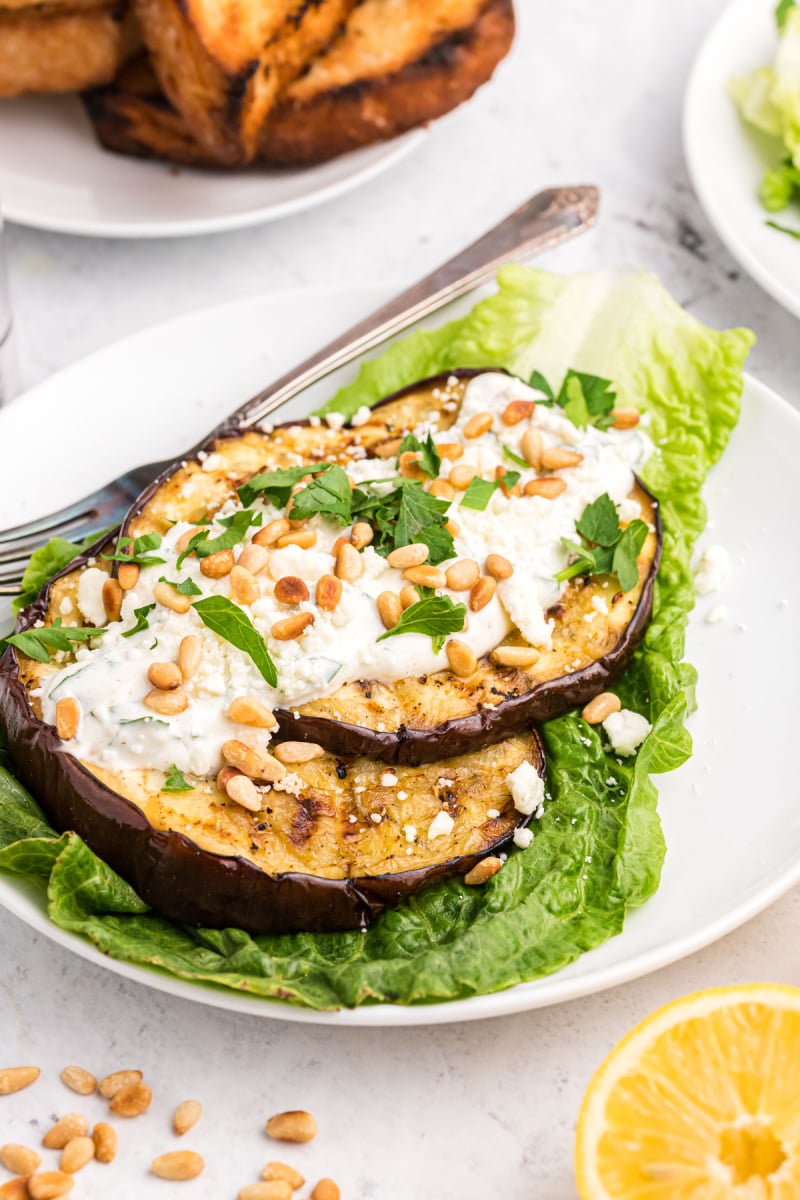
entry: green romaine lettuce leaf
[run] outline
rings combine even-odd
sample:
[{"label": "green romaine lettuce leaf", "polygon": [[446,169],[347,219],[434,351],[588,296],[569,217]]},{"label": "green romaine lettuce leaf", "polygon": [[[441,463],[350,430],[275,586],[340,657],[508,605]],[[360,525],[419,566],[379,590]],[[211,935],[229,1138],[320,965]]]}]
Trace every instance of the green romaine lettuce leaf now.
[{"label": "green romaine lettuce leaf", "polygon": [[526,378],[537,368],[549,379],[561,379],[570,367],[612,380],[621,404],[646,408],[659,454],[649,462],[644,479],[659,499],[665,533],[652,622],[618,689],[624,704],[646,715],[654,727],[635,758],[619,763],[605,748],[603,734],[571,712],[543,726],[548,760],[547,802],[530,848],[512,853],[506,866],[483,888],[466,888],[458,878],[431,887],[381,917],[366,933],[253,937],[237,929],[214,931],[181,927],[156,915],[72,833],[56,840],[33,803],[5,770],[0,772],[0,858],[0,867],[40,877],[48,873],[48,910],[55,924],[88,938],[106,954],[191,979],[322,1009],[378,1002],[433,1003],[494,991],[555,971],[622,930],[627,910],[654,894],[665,855],[653,775],[678,767],[692,751],[683,720],[694,704],[694,671],[682,661],[687,614],[694,603],[690,563],[693,542],[706,521],[700,490],[706,473],[722,452],[738,416],[743,364],[753,337],[746,331],[712,332],[687,314],[648,275],[560,277],[520,266],[502,270],[497,294],[481,302],[463,319],[431,332],[416,333],[361,369],[360,376],[326,406],[348,414],[425,375],[466,365],[501,365]]}]

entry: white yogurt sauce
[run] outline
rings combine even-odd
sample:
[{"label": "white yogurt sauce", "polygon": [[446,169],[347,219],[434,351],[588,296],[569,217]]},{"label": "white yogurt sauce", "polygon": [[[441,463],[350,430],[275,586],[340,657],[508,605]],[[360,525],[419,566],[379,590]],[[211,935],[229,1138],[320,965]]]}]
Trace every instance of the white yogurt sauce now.
[{"label": "white yogurt sauce", "polygon": [[[268,570],[257,577],[263,594],[246,610],[265,641],[277,668],[278,686],[270,689],[249,657],[208,630],[194,611],[179,615],[159,605],[149,614],[149,628],[124,638],[135,623],[134,610],[153,603],[153,588],[161,576],[173,581],[192,578],[204,595],[229,595],[230,579],[210,580],[201,574],[197,557],[188,557],[178,572],[176,543],[189,526],[181,522],[172,527],[156,553],[167,563],[142,569],[136,587],[125,594],[120,622],[111,623],[96,648],[79,647],[72,663],[46,678],[40,692],[44,720],[55,724],[55,704],[60,697],[74,696],[82,710],[78,735],[64,747],[76,757],[115,771],[146,765],[166,771],[174,762],[181,771],[208,776],[221,766],[221,745],[232,736],[263,749],[269,734],[233,723],[226,714],[233,699],[248,694],[271,707],[293,707],[330,694],[347,682],[366,678],[387,682],[448,668],[445,649],[435,654],[430,637],[412,633],[377,641],[385,631],[376,607],[376,597],[385,590],[399,591],[407,581],[369,546],[362,552],[363,574],[355,583],[343,582],[341,602],[332,613],[318,608],[313,598],[317,579],[333,572],[332,544],[347,530],[327,518],[315,517],[308,524],[317,533],[317,544],[307,551],[294,546],[272,551]],[[457,423],[433,437],[439,443],[457,442],[466,448],[458,464],[476,467],[484,478],[493,479],[496,465],[520,472],[522,484],[536,475],[505,458],[502,445],[519,455],[522,435],[532,425],[543,433],[545,446],[568,446],[584,455],[583,463],[557,473],[568,486],[556,500],[524,496],[506,498],[498,488],[484,512],[461,507],[459,493],[448,514],[461,526],[455,541],[456,556],[474,558],[483,566],[488,553],[502,553],[514,566],[514,575],[499,584],[495,597],[478,613],[469,613],[468,629],[456,635],[480,656],[494,648],[515,624],[530,643],[547,648],[551,635],[545,613],[563,590],[553,577],[568,561],[560,538],[575,538],[575,525],[586,505],[604,493],[623,506],[633,486],[633,474],[646,460],[653,446],[642,430],[579,430],[557,410],[537,405],[533,418],[508,428],[499,419],[509,400],[542,398],[521,381],[491,371],[469,381]],[[149,689],[146,670],[153,661],[175,661],[182,638],[191,632],[202,640],[203,656],[197,675],[184,686],[191,703],[181,715],[160,718],[142,704]],[[299,639],[281,642],[269,636],[273,623],[299,610],[314,613],[314,623]],[[100,578],[86,571],[79,587],[79,607],[86,621],[101,624]],[[293,608],[278,603],[273,595],[274,582],[288,573],[307,582],[311,599]],[[348,472],[357,482],[396,475],[396,461],[363,459],[347,464]],[[463,428],[473,414],[488,411],[496,414],[495,430],[477,439],[464,438]],[[258,500],[250,507],[263,512],[264,524],[284,514]],[[235,496],[217,515],[226,516],[241,506]],[[456,602],[467,602],[467,593],[447,592]],[[441,473],[445,478],[453,464],[443,460]],[[626,505],[624,520],[639,515]],[[237,558],[247,542],[233,550]],[[214,525],[210,537],[223,531]]]}]

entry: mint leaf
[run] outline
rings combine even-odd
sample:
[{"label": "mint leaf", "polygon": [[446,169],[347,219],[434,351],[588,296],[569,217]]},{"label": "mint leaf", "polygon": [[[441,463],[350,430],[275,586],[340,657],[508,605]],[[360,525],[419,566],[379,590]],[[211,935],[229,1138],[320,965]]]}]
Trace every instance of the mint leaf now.
[{"label": "mint leaf", "polygon": [[449,596],[436,594],[422,598],[405,610],[394,627],[380,636],[377,640],[381,641],[391,637],[407,633],[418,633],[430,636],[435,654],[440,651],[448,635],[463,630],[467,611],[464,604],[454,602]]},{"label": "mint leaf", "polygon": [[557,399],[557,403],[577,428],[585,428],[590,424],[602,429],[608,429],[613,423],[612,413],[616,397],[610,381],[597,376],[569,369],[566,374]]},{"label": "mint leaf", "polygon": [[613,546],[620,539],[621,533],[618,514],[615,506],[607,494],[603,494],[585,508],[580,518],[576,523],[576,529],[586,541],[607,547]]},{"label": "mint leaf", "polygon": [[277,670],[263,639],[242,609],[227,598],[219,595],[214,595],[195,602],[193,607],[207,628],[245,653],[250,657],[265,680],[272,687],[277,686]]},{"label": "mint leaf", "polygon": [[414,434],[409,433],[403,439],[398,451],[398,458],[403,453],[409,451],[416,452],[420,455],[416,463],[430,478],[434,479],[438,477],[441,464],[441,459],[435,444],[429,431],[425,443],[421,442]]},{"label": "mint leaf", "polygon": [[[435,497],[424,491],[421,483],[417,481],[404,481],[399,490],[400,496],[394,532],[394,549],[417,541],[424,540],[423,533],[432,526],[440,528],[449,542],[440,537],[439,542],[442,552],[438,557],[429,559],[434,564],[454,554],[452,538],[443,528],[450,502]],[[445,544],[449,547],[448,552],[443,552]]]},{"label": "mint leaf", "polygon": [[527,460],[514,452],[507,445],[503,444],[502,445],[503,454],[505,458],[526,470],[530,470],[531,467]]},{"label": "mint leaf", "polygon": [[579,429],[584,429],[590,424],[590,415],[586,399],[580,381],[572,374],[568,373],[558,398],[558,404],[563,410],[565,416]]},{"label": "mint leaf", "polygon": [[215,538],[209,538],[209,530],[202,530],[191,539],[185,551],[179,555],[176,566],[179,571],[186,557],[194,552],[200,560],[223,550],[231,549],[242,541],[250,528],[262,525],[262,514],[249,509],[241,509],[228,518],[218,518],[217,523],[224,527],[225,532]]},{"label": "mint leaf", "polygon": [[117,546],[117,553],[111,555],[101,554],[101,560],[128,563],[134,563],[140,566],[162,565],[167,560],[147,553],[161,547],[162,539],[158,533],[151,532],[134,538],[123,536],[118,539]]},{"label": "mint leaf", "polygon": [[648,530],[646,524],[641,519],[635,519],[626,527],[614,549],[612,569],[617,576],[622,591],[627,592],[637,585],[638,579],[638,571],[637,558],[647,537]]},{"label": "mint leaf", "polygon": [[[550,384],[540,371],[534,370],[531,374],[528,382],[529,386],[542,392],[551,402],[555,401],[555,394]],[[540,399],[537,403],[544,403]]]},{"label": "mint leaf", "polygon": [[181,792],[193,790],[192,785],[187,782],[183,774],[174,763],[170,767],[166,778],[161,790],[164,792]]},{"label": "mint leaf", "polygon": [[48,650],[57,651],[70,651],[73,647],[73,643],[84,642],[101,635],[107,631],[103,628],[83,627],[62,627],[61,618],[56,618],[53,625],[30,629],[18,634],[11,634],[4,640],[29,657],[41,663],[49,663]]},{"label": "mint leaf", "polygon": [[513,487],[520,478],[519,472],[507,471],[501,480],[489,481],[475,477],[470,483],[461,501],[459,506],[481,511],[485,510],[495,491],[503,484],[509,488]]},{"label": "mint leaf", "polygon": [[800,229],[795,229],[784,225],[772,220],[766,220],[765,224],[769,227],[777,231],[796,239],[800,240]]},{"label": "mint leaf", "polygon": [[256,475],[236,490],[243,506],[249,506],[257,496],[264,495],[275,507],[284,508],[288,502],[293,487],[308,475],[316,476],[330,467],[330,463],[306,464]]},{"label": "mint leaf", "polygon": [[152,603],[133,610],[136,618],[136,623],[132,628],[121,635],[124,639],[132,636],[136,633],[149,628],[149,623],[148,619],[149,615],[156,607],[156,603]]},{"label": "mint leaf", "polygon": [[297,520],[306,519],[318,514],[334,518],[344,527],[352,522],[352,507],[350,482],[346,473],[341,466],[334,465],[329,467],[293,497],[291,503],[290,517]]},{"label": "mint leaf", "polygon": [[415,542],[425,544],[429,551],[428,561],[435,565],[453,557],[455,553],[453,537],[443,526],[428,525],[414,538]]},{"label": "mint leaf", "polygon": [[202,594],[202,591],[192,579],[188,578],[179,582],[175,582],[168,580],[165,576],[161,576],[158,581],[168,583],[179,594],[185,596],[197,596]]}]

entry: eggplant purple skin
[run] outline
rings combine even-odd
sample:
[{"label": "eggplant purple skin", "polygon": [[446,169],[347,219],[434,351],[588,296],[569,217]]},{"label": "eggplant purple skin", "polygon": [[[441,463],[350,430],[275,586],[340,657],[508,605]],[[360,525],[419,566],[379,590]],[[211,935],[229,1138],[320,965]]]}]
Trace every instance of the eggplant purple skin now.
[{"label": "eggplant purple skin", "polygon": [[[145,902],[165,917],[190,926],[241,929],[253,934],[339,931],[365,928],[384,910],[439,879],[467,873],[483,857],[511,848],[513,830],[478,855],[460,856],[426,868],[380,876],[336,881],[296,872],[270,876],[245,859],[214,854],[199,847],[183,834],[155,829],[137,806],[102,783],[65,750],[55,729],[34,715],[19,675],[16,650],[10,645],[0,659],[0,708],[16,776],[35,797],[58,831],[75,831],[102,860],[128,882]],[[116,538],[114,534],[101,540],[57,575],[18,617],[17,632],[23,631],[46,617],[51,583],[83,565]],[[540,760],[540,776],[545,777],[545,758],[540,736],[535,733]],[[518,827],[529,824],[531,817],[519,820]]]}]

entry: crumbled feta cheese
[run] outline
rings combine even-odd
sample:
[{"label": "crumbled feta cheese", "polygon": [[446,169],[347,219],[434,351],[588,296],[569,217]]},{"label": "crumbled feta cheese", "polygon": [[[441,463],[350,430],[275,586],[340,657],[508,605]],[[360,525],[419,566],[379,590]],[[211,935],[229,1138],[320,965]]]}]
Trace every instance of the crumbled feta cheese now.
[{"label": "crumbled feta cheese", "polygon": [[454,820],[447,811],[441,810],[431,823],[428,830],[428,839],[432,840],[438,837],[449,835],[454,826]]},{"label": "crumbled feta cheese", "polygon": [[493,808],[487,811],[487,818],[492,820],[497,819],[500,815],[499,810]]},{"label": "crumbled feta cheese", "polygon": [[400,801],[405,801],[408,797],[408,793],[401,790],[397,792],[397,799]]},{"label": "crumbled feta cheese", "polygon": [[68,596],[64,596],[59,605],[59,612],[64,616],[68,615],[72,612],[73,606],[72,601]]},{"label": "crumbled feta cheese", "polygon": [[415,843],[417,839],[417,827],[412,824],[407,824],[403,826],[403,833],[406,841],[410,843]]},{"label": "crumbled feta cheese", "polygon": [[107,618],[102,596],[103,586],[109,577],[105,572],[95,567],[90,567],[80,575],[78,589],[78,607],[83,617],[92,625],[99,627],[106,625]]},{"label": "crumbled feta cheese", "polygon": [[389,788],[397,786],[398,779],[397,775],[390,771],[382,773],[380,780],[381,786]]},{"label": "crumbled feta cheese", "polygon": [[287,793],[295,796],[299,795],[303,788],[303,783],[301,778],[295,773],[287,773],[282,780],[276,782],[272,785],[276,791]]},{"label": "crumbled feta cheese", "polygon": [[324,415],[324,419],[329,428],[333,430],[339,430],[345,425],[345,418],[343,414],[338,412],[331,412]]},{"label": "crumbled feta cheese", "polygon": [[514,844],[521,849],[527,849],[531,844],[533,840],[533,834],[530,829],[523,827],[517,827],[514,832],[513,837]]},{"label": "crumbled feta cheese", "polygon": [[706,623],[711,625],[719,623],[725,620],[728,615],[728,609],[722,605],[717,605],[708,612],[705,618]]},{"label": "crumbled feta cheese", "polygon": [[357,427],[367,423],[371,417],[371,409],[365,405],[359,408],[351,418],[350,423],[352,426]]},{"label": "crumbled feta cheese", "polygon": [[649,733],[652,727],[645,717],[631,710],[623,709],[609,715],[602,723],[614,751],[619,755],[625,757],[633,755]]},{"label": "crumbled feta cheese", "polygon": [[730,555],[721,545],[711,545],[704,550],[694,570],[695,591],[700,595],[707,595],[719,590],[726,580],[730,566]]},{"label": "crumbled feta cheese", "polygon": [[521,763],[517,768],[506,777],[506,782],[510,790],[516,810],[526,815],[532,815],[542,802],[544,797],[544,783],[533,765],[527,760]]},{"label": "crumbled feta cheese", "polygon": [[374,824],[380,824],[382,820],[382,814],[374,812],[370,814],[370,818]]},{"label": "crumbled feta cheese", "polygon": [[309,418],[309,422],[310,426],[315,428],[321,426],[321,417],[313,413]]},{"label": "crumbled feta cheese", "polygon": [[595,594],[592,599],[592,605],[593,609],[602,614],[607,615],[609,610],[608,607],[608,603],[606,598]]}]

